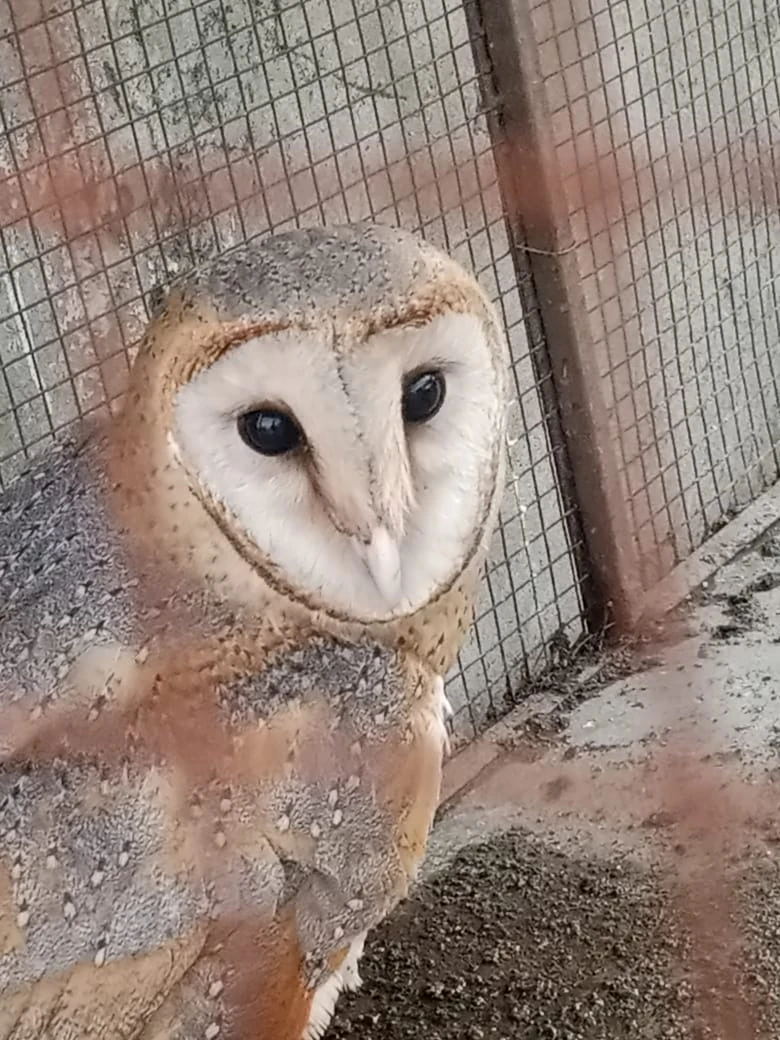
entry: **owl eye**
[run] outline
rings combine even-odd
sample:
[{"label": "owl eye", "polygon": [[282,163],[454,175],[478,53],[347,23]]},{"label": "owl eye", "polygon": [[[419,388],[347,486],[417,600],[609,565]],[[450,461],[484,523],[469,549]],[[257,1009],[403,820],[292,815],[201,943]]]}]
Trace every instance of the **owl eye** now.
[{"label": "owl eye", "polygon": [[430,370],[413,374],[404,384],[402,399],[402,412],[404,421],[410,423],[422,423],[428,421],[436,415],[442,406],[446,395],[446,384],[443,374],[437,370]]},{"label": "owl eye", "polygon": [[259,409],[242,414],[238,419],[238,431],[245,444],[255,451],[266,456],[276,456],[286,454],[299,447],[303,440],[303,435],[299,426],[289,414],[273,409]]}]

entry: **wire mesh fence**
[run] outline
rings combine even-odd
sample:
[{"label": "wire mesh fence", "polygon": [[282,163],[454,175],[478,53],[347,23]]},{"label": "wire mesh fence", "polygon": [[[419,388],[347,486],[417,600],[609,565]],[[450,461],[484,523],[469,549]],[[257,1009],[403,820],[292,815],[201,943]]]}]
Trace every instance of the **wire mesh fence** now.
[{"label": "wire mesh fence", "polygon": [[485,88],[488,52],[476,8],[457,0],[203,0],[138,0],[120,5],[106,0],[0,0],[0,111],[4,125],[0,145],[0,243],[0,479],[12,481],[27,455],[44,450],[49,440],[82,416],[116,409],[149,308],[172,275],[202,257],[259,234],[303,224],[374,218],[420,230],[471,268],[499,306],[510,339],[514,361],[509,484],[476,622],[449,687],[459,733],[472,733],[502,708],[526,670],[544,661],[550,639],[563,630],[571,640],[581,632],[581,574],[575,563],[573,506],[563,506],[556,471],[566,464],[563,448],[548,436],[552,396],[534,356],[546,350],[529,274],[517,268],[510,249],[488,120],[497,101]]},{"label": "wire mesh fence", "polygon": [[[500,308],[514,356],[508,484],[476,621],[449,686],[459,734],[473,734],[512,701],[524,679],[585,632],[598,569],[634,569],[646,590],[779,475],[780,425],[778,130],[780,123],[780,20],[770,0],[693,0],[394,0],[0,0],[0,485],[14,480],[25,460],[85,415],[115,412],[151,305],[174,275],[200,258],[261,234],[299,225],[371,218],[419,230],[471,268]],[[547,155],[509,199],[504,156],[520,158],[531,144],[505,140],[517,81],[536,82],[538,108],[520,112],[510,132],[550,138],[555,177]],[[623,513],[631,551],[596,561],[596,543],[619,538],[599,502]],[[514,25],[517,63],[498,69],[497,9]],[[595,408],[597,398],[606,404],[606,424],[593,422],[588,456],[569,417]],[[571,401],[570,372],[587,362],[596,374]],[[521,48],[517,26],[521,8],[531,30]],[[539,266],[572,261],[565,279]],[[561,313],[569,316],[565,342],[558,343]],[[611,466],[618,492],[603,489]],[[547,221],[541,250],[533,235]]]},{"label": "wire mesh fence", "polygon": [[597,358],[610,414],[610,436],[637,546],[642,583],[648,589],[778,477],[780,454],[780,334],[778,303],[780,275],[780,220],[777,173],[780,144],[780,18],[771,0],[698,0],[682,3],[662,0],[540,0],[532,12],[557,155],[566,179],[570,216],[587,317],[586,337]]}]

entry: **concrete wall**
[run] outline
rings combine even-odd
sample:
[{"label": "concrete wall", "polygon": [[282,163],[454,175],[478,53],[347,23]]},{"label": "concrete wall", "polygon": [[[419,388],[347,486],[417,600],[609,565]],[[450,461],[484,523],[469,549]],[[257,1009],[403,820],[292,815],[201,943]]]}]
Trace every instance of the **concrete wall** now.
[{"label": "concrete wall", "polygon": [[510,437],[511,468],[500,533],[495,539],[478,620],[449,689],[464,733],[503,706],[506,690],[521,681],[524,667],[543,664],[546,642],[563,626],[571,639],[581,631],[579,599],[507,236],[464,7],[459,0],[176,0],[47,1],[45,21],[28,0],[0,0],[0,108],[6,132],[0,139],[2,246],[0,257],[0,477],[11,481],[26,450],[44,450],[48,438],[76,418],[118,399],[145,317],[147,303],[173,273],[202,256],[273,228],[370,217],[418,228],[473,269],[502,310],[514,355],[514,396]]}]

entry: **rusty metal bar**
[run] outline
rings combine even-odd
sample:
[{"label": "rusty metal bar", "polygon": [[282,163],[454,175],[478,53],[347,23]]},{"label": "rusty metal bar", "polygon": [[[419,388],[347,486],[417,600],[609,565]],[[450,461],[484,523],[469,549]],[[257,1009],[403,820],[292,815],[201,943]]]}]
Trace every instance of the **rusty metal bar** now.
[{"label": "rusty metal bar", "polygon": [[[554,387],[558,429],[551,430],[552,437],[562,437],[569,464],[561,475],[562,495],[575,495],[588,557],[582,564],[585,604],[590,628],[596,628],[608,621],[621,632],[630,628],[638,615],[643,595],[637,549],[619,476],[618,456],[611,438],[594,345],[584,302],[565,193],[558,171],[545,92],[527,0],[482,0],[480,13],[485,29],[494,89],[498,97],[493,129],[499,158],[501,184],[516,263],[530,271],[545,332],[547,358],[536,358],[537,365],[548,364]],[[531,186],[536,205],[523,206],[525,185]],[[548,382],[540,373],[540,385]]]}]

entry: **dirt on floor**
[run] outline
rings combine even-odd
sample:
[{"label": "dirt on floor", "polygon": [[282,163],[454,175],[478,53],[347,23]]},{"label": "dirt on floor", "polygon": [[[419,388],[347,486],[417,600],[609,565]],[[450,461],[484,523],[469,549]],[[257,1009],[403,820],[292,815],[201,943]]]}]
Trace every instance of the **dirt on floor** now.
[{"label": "dirt on floor", "polygon": [[744,948],[730,950],[725,979],[722,952],[695,946],[681,911],[675,884],[656,870],[639,868],[628,860],[577,859],[551,849],[529,832],[511,831],[463,851],[445,872],[426,883],[392,920],[371,938],[363,966],[364,988],[342,1002],[329,1037],[333,1040],[397,1040],[401,1038],[521,1040],[745,1040],[760,1037],[772,1040],[778,1036],[777,998],[780,991],[780,905],[766,896],[778,887],[780,870],[774,861],[751,869],[740,881],[755,912],[744,917],[749,938]]},{"label": "dirt on floor", "polygon": [[[732,563],[691,601],[673,642],[644,657],[643,671],[622,665],[601,684],[592,668],[585,680],[539,692],[541,708],[522,710],[499,729],[497,756],[443,815],[432,843],[433,866],[410,900],[369,939],[361,969],[365,987],[341,1000],[328,1040],[451,1040],[777,1040],[780,1036],[780,829],[776,810],[780,789],[780,539],[775,535]],[[437,863],[436,839],[455,848]]]}]

